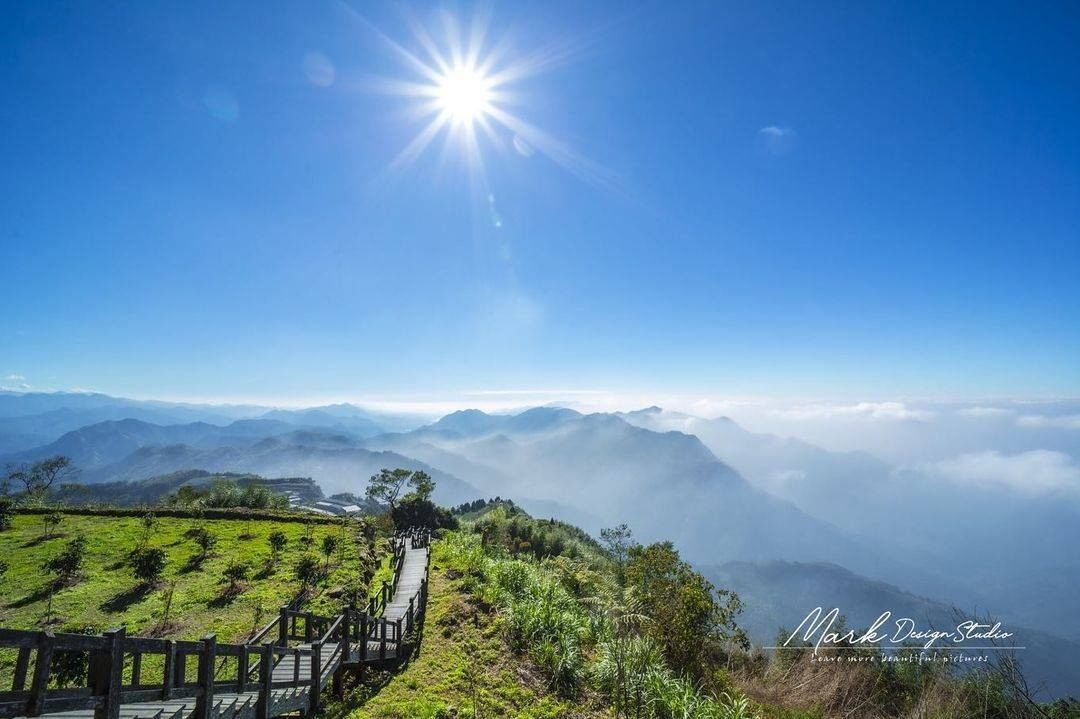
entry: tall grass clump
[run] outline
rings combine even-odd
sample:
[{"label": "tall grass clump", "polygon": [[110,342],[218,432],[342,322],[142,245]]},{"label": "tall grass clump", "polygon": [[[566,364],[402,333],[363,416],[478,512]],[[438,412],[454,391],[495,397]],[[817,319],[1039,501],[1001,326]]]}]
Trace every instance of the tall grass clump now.
[{"label": "tall grass clump", "polygon": [[596,593],[598,573],[581,560],[562,556],[538,560],[515,555],[480,535],[454,532],[447,535],[442,544],[448,564],[462,580],[465,588],[501,615],[508,643],[513,651],[526,655],[542,670],[551,688],[563,696],[575,696],[588,687],[607,697],[618,716],[646,719],[741,719],[750,716],[748,702],[723,695],[711,698],[690,679],[680,677],[668,666],[662,646],[643,629],[649,620],[625,591],[612,586]]},{"label": "tall grass clump", "polygon": [[507,618],[511,645],[516,651],[526,651],[548,676],[553,689],[567,695],[577,689],[584,675],[585,660],[582,647],[589,625],[587,614],[581,604],[553,577],[535,565],[519,560],[503,560],[493,563],[484,594],[487,601],[503,610]]}]

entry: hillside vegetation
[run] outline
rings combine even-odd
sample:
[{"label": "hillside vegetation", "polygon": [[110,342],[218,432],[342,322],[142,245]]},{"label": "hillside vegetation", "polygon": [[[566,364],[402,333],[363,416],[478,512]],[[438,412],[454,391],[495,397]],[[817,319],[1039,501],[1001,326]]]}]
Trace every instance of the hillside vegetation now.
[{"label": "hillside vegetation", "polygon": [[[681,560],[669,543],[637,545],[624,527],[603,532],[600,544],[569,525],[534,519],[505,501],[458,508],[462,526],[434,544],[428,622],[418,657],[399,676],[370,676],[330,709],[331,719],[429,717],[631,717],[635,719],[773,719],[854,718],[1057,719],[1080,716],[1076,702],[1032,703],[1016,666],[992,665],[962,674],[945,665],[884,662],[877,648],[847,652],[824,648],[820,656],[837,658],[837,662],[812,663],[810,652],[787,650],[772,658],[750,650],[737,623],[742,604],[737,596],[713,586]],[[839,666],[849,656],[859,661]]]},{"label": "hillside vegetation", "polygon": [[[270,620],[282,605],[305,593],[310,610],[328,615],[339,610],[341,589],[374,570],[374,558],[360,522],[318,522],[201,518],[87,516],[61,513],[51,514],[16,514],[10,527],[0,532],[0,557],[7,566],[0,583],[0,626],[18,629],[50,628],[55,631],[99,631],[125,624],[129,633],[194,640],[212,632],[223,642],[240,641]],[[165,558],[158,577],[138,579],[130,559],[134,549],[146,556],[162,549]],[[46,568],[59,557],[66,556],[85,539],[81,564],[67,575]],[[0,652],[0,677],[9,676],[14,658]],[[277,533],[285,542],[275,553],[269,538]],[[322,552],[328,537],[335,546],[329,556]],[[297,571],[305,563],[311,572]]]}]

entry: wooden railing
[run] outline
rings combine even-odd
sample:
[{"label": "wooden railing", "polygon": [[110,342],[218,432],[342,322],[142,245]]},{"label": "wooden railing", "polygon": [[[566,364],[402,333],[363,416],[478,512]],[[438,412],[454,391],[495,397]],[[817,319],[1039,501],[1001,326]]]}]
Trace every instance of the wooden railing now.
[{"label": "wooden railing", "polygon": [[[318,652],[307,648],[279,646],[272,644],[219,644],[213,634],[198,641],[183,641],[126,636],[122,626],[98,636],[0,629],[0,647],[19,649],[10,691],[0,691],[0,717],[33,716],[61,711],[92,710],[101,719],[118,717],[121,704],[195,698],[193,719],[210,719],[216,694],[258,692],[255,715],[260,719],[268,718],[271,689],[300,686],[300,670],[306,657],[310,664],[310,676],[317,678],[323,674]],[[60,652],[86,653],[89,670],[85,687],[49,689],[53,658]],[[294,656],[294,676],[288,680],[272,681],[274,659],[287,654]],[[147,681],[142,668],[144,657],[160,655],[160,680]],[[224,676],[212,669],[220,657],[235,660],[234,669]],[[193,658],[196,670],[194,681],[189,679],[189,662]],[[29,689],[26,684],[32,654],[33,668]]]},{"label": "wooden railing", "polygon": [[[16,649],[17,655],[10,690],[0,689],[0,719],[76,710],[93,710],[96,719],[118,719],[121,704],[194,698],[193,719],[214,719],[215,694],[255,694],[255,719],[271,719],[272,690],[290,687],[308,690],[307,713],[316,710],[324,679],[343,665],[370,662],[405,662],[415,649],[426,609],[429,556],[420,585],[402,616],[390,622],[383,614],[399,582],[407,547],[426,548],[431,536],[425,529],[395,535],[391,540],[393,576],[369,604],[367,613],[351,606],[336,616],[322,616],[296,608],[296,602],[282,607],[275,618],[243,644],[220,644],[212,634],[198,641],[127,637],[123,627],[95,635],[0,629],[0,649]],[[62,652],[84,654],[89,668],[84,687],[49,688],[54,656]],[[285,656],[292,656],[292,676],[274,682],[273,671]],[[160,680],[148,681],[143,668],[145,657],[160,657],[152,663],[160,668]],[[308,676],[301,680],[301,668],[308,665]],[[189,679],[189,668],[194,666],[194,679]],[[324,646],[332,647],[324,657]]]}]

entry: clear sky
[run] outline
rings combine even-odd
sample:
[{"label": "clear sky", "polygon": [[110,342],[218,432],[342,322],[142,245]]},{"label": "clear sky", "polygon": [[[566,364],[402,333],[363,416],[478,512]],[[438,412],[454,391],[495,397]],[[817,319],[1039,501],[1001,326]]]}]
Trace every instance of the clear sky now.
[{"label": "clear sky", "polygon": [[[306,2],[4,3],[0,15],[0,385],[38,389],[85,388],[132,396],[244,399],[362,398],[513,389],[885,397],[901,395],[1080,394],[1080,15],[1071,4],[722,2],[629,4],[545,1],[492,4],[484,51],[501,48],[492,67],[531,70],[499,87],[498,107],[546,134],[530,143],[502,122],[478,137],[482,171],[449,128],[409,163],[394,160],[425,125],[418,98],[386,94],[391,80],[425,81],[387,40],[426,60],[417,25],[447,54],[451,34],[433,6]],[[468,37],[476,6],[445,5]]]}]

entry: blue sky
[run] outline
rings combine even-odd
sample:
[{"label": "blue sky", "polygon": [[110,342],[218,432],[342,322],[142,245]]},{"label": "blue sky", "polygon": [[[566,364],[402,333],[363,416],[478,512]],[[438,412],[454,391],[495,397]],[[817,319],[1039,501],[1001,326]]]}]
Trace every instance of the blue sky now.
[{"label": "blue sky", "polygon": [[587,390],[846,397],[1080,395],[1080,14],[1063,4],[1032,11],[1018,4],[854,3],[815,6],[764,2],[646,3],[519,2],[490,5],[490,39],[505,41],[505,64],[545,53],[560,60],[513,84],[509,110],[565,144],[608,178],[597,183],[539,152],[519,153],[505,127],[480,140],[486,184],[478,190],[458,146],[437,141],[413,163],[388,173],[395,156],[422,129],[413,100],[374,92],[373,78],[416,78],[374,28],[419,54],[409,16],[444,43],[443,11],[470,26],[475,5],[194,3],[5,3],[0,24],[0,157],[0,385],[39,389],[88,388],[130,396],[278,400],[414,396],[493,390]]}]

